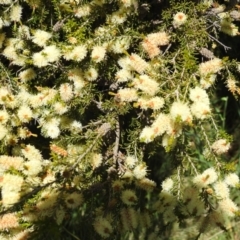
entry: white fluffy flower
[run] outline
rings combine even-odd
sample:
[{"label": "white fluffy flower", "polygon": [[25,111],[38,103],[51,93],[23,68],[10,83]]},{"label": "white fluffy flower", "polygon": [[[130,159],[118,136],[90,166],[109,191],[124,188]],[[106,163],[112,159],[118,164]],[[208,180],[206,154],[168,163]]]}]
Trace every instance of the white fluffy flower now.
[{"label": "white fluffy flower", "polygon": [[43,67],[47,66],[49,62],[45,54],[41,51],[41,52],[34,53],[32,57],[33,62],[33,66],[34,65],[40,68]]},{"label": "white fluffy flower", "polygon": [[25,148],[21,150],[21,151],[25,158],[26,158],[30,161],[33,160],[37,161],[41,161],[42,160],[42,156],[39,150],[32,145],[28,144]]},{"label": "white fluffy flower", "polygon": [[208,104],[201,102],[196,102],[191,105],[191,111],[193,115],[194,116],[198,119],[201,119],[202,120],[207,118],[210,117],[211,112],[211,108],[210,108],[209,104]]},{"label": "white fluffy flower", "polygon": [[137,100],[138,97],[137,92],[135,89],[131,88],[126,88],[122,89],[119,89],[116,96],[121,100],[119,101],[126,102],[131,102]]},{"label": "white fluffy flower", "polygon": [[172,189],[174,183],[172,179],[170,178],[168,178],[164,180],[161,185],[162,186],[162,190],[168,192]]},{"label": "white fluffy flower", "polygon": [[[4,188],[3,188],[1,192],[2,200],[1,200],[3,207],[9,207],[18,202],[20,198],[20,195],[18,191],[17,192],[15,191],[9,191],[8,189]],[[13,182],[12,184],[14,184]]]},{"label": "white fluffy flower", "polygon": [[102,163],[103,159],[103,158],[102,154],[94,153],[91,160],[91,164],[93,168],[94,169],[100,167]]},{"label": "white fluffy flower", "polygon": [[57,138],[60,134],[60,130],[58,126],[50,125],[49,124],[47,128],[45,128],[46,130],[46,136],[49,137],[53,139]]},{"label": "white fluffy flower", "polygon": [[130,71],[125,69],[123,69],[119,70],[117,73],[116,71],[115,78],[117,81],[118,82],[126,82],[132,78],[132,75]]},{"label": "white fluffy flower", "polygon": [[7,173],[2,176],[2,178],[3,178],[0,183],[0,185],[2,188],[3,189],[10,192],[19,192],[21,189],[22,185],[24,181],[22,176],[10,174],[11,173]]},{"label": "white fluffy flower", "polygon": [[211,74],[210,76],[206,77],[200,79],[200,84],[203,89],[207,89],[213,85],[216,79],[216,74]]},{"label": "white fluffy flower", "polygon": [[217,179],[218,177],[216,172],[214,168],[209,168],[205,170],[202,174],[198,175],[195,178],[194,176],[193,182],[197,187],[202,188],[203,188],[209,185],[210,184],[214,183]]},{"label": "white fluffy flower", "polygon": [[173,18],[173,23],[174,27],[178,27],[184,24],[187,20],[187,15],[182,12],[179,12],[175,14]]},{"label": "white fluffy flower", "polygon": [[121,10],[118,11],[113,13],[110,18],[109,21],[110,19],[111,23],[116,24],[121,24],[125,22],[127,18],[126,13],[126,9],[125,11]]},{"label": "white fluffy flower", "polygon": [[130,44],[130,39],[126,37],[121,37],[123,38],[118,39],[120,38],[116,39],[112,44],[111,42],[111,50],[115,53],[123,53],[129,48]]},{"label": "white fluffy flower", "polygon": [[31,160],[24,163],[24,169],[23,173],[29,176],[35,176],[41,172],[42,170],[42,162],[34,159]]},{"label": "white fluffy flower", "polygon": [[216,73],[221,70],[223,66],[222,64],[222,60],[217,58],[214,58],[214,59],[204,62],[199,65],[199,71],[201,76],[208,76],[206,75]]},{"label": "white fluffy flower", "polygon": [[164,103],[164,99],[159,97],[155,97],[153,98],[148,99],[144,98],[139,98],[136,104],[136,106],[138,106],[142,109],[146,110],[148,109],[159,110],[163,107]]},{"label": "white fluffy flower", "polygon": [[68,111],[68,107],[62,103],[60,102],[56,102],[55,104],[54,102],[53,108],[56,113],[60,115],[61,115],[67,112]]},{"label": "white fluffy flower", "polygon": [[91,9],[89,5],[84,5],[80,7],[78,7],[75,11],[75,16],[79,18],[89,16],[91,12]]},{"label": "white fluffy flower", "polygon": [[72,130],[73,131],[76,133],[83,131],[82,130],[82,126],[81,122],[80,122],[76,120],[75,120],[71,123],[70,127]]},{"label": "white fluffy flower", "polygon": [[92,60],[98,63],[102,61],[104,59],[106,52],[106,48],[102,46],[94,46],[91,54],[91,58],[94,59]]},{"label": "white fluffy flower", "polygon": [[240,210],[239,209],[237,206],[231,199],[227,198],[225,199],[224,199],[220,201],[219,202],[219,209],[225,214],[230,217],[234,217],[236,211]]},{"label": "white fluffy flower", "polygon": [[231,173],[229,174],[225,177],[224,182],[228,185],[234,187],[238,184],[239,184],[239,177],[238,175],[234,173]]},{"label": "white fluffy flower", "polygon": [[153,141],[156,135],[156,132],[155,132],[153,127],[144,127],[140,134],[139,138],[141,142],[143,142],[148,143]]},{"label": "white fluffy flower", "polygon": [[20,72],[19,75],[20,80],[24,82],[27,81],[31,80],[35,78],[37,77],[35,76],[37,76],[35,71],[33,70],[35,69],[29,68],[25,70]]},{"label": "white fluffy flower", "polygon": [[136,166],[133,171],[133,174],[136,179],[140,179],[144,178],[147,174],[147,167],[145,165],[141,164],[140,164]]},{"label": "white fluffy flower", "polygon": [[228,186],[225,182],[221,181],[219,181],[215,183],[213,187],[214,187],[215,193],[217,197],[224,199],[224,198],[228,198],[229,196],[229,190]]},{"label": "white fluffy flower", "polygon": [[59,90],[60,95],[62,100],[65,102],[67,102],[73,98],[73,92],[72,85],[71,85],[67,83],[64,83],[60,85]]},{"label": "white fluffy flower", "polygon": [[118,60],[118,64],[122,69],[131,70],[131,61],[129,57],[123,57]]},{"label": "white fluffy flower", "polygon": [[159,85],[156,81],[152,79],[147,75],[140,75],[139,77],[134,79],[133,82],[134,87],[141,90],[145,93],[151,96],[154,96],[157,92],[159,89]]},{"label": "white fluffy flower", "polygon": [[32,41],[39,46],[43,47],[43,45],[44,47],[46,43],[52,36],[52,34],[48,32],[41,30],[37,29],[39,30],[36,30],[34,34],[33,33]]},{"label": "white fluffy flower", "polygon": [[148,34],[145,40],[146,40],[157,46],[163,46],[169,44],[170,36],[165,32],[158,32],[154,33]]},{"label": "white fluffy flower", "polygon": [[75,46],[71,51],[67,50],[67,52],[65,52],[64,57],[67,60],[73,60],[79,62],[81,61],[86,57],[87,53],[87,49],[85,45],[77,45],[79,46]]},{"label": "white fluffy flower", "polygon": [[45,122],[43,123],[42,132],[45,133],[46,136],[51,138],[53,139],[57,138],[60,134],[61,133],[59,128],[60,120],[56,118],[53,118],[51,119],[47,122]]},{"label": "white fluffy flower", "polygon": [[220,155],[227,152],[230,148],[230,143],[225,139],[220,139],[216,141],[212,144],[212,146],[211,147],[214,152],[218,155]]},{"label": "white fluffy flower", "polygon": [[97,79],[98,75],[98,73],[96,69],[92,67],[90,68],[84,73],[84,77],[89,81],[93,81]]},{"label": "white fluffy flower", "polygon": [[12,3],[12,0],[0,0],[0,5],[8,5]]},{"label": "white fluffy flower", "polygon": [[190,123],[192,122],[192,116],[190,110],[190,109],[187,104],[180,102],[174,102],[171,107],[170,110],[170,114],[173,120],[175,120],[179,118],[180,121]]},{"label": "white fluffy flower", "polygon": [[21,122],[25,123],[29,122],[32,118],[33,117],[33,113],[31,109],[27,106],[21,106],[18,111],[17,114],[18,117]]},{"label": "white fluffy flower", "polygon": [[200,102],[208,104],[210,103],[209,100],[209,98],[207,92],[203,89],[199,87],[195,87],[194,89],[190,89],[189,98],[194,102]]},{"label": "white fluffy flower", "polygon": [[10,15],[10,20],[15,22],[19,22],[21,20],[22,12],[22,7],[19,5],[15,5],[11,8]]},{"label": "white fluffy flower", "polygon": [[133,69],[140,74],[142,74],[149,68],[149,64],[143,59],[138,55],[136,54],[131,54],[130,59],[130,64]]},{"label": "white fluffy flower", "polygon": [[131,168],[134,167],[138,160],[135,156],[127,156],[125,160],[125,162],[127,165],[128,166]]},{"label": "white fluffy flower", "polygon": [[54,62],[58,61],[61,56],[61,53],[59,49],[54,45],[49,45],[51,46],[46,46],[43,50],[43,54],[45,55],[48,62]]}]

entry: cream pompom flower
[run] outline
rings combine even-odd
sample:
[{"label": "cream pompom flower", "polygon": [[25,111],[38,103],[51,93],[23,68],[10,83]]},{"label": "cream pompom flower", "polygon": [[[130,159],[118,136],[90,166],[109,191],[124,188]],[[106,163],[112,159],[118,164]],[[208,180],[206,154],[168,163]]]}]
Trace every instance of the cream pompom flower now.
[{"label": "cream pompom flower", "polygon": [[209,168],[205,170],[202,174],[198,175],[195,178],[194,176],[193,182],[197,187],[202,188],[206,187],[210,184],[214,183],[217,179],[218,177],[217,173],[214,168]]},{"label": "cream pompom flower", "polygon": [[140,164],[136,166],[133,171],[133,174],[136,179],[143,179],[147,174],[147,168],[144,164]]},{"label": "cream pompom flower", "polygon": [[41,51],[41,52],[34,53],[32,57],[33,62],[33,66],[34,65],[40,68],[43,67],[47,66],[49,62],[45,54]]},{"label": "cream pompom flower", "polygon": [[238,184],[239,184],[239,176],[235,173],[231,173],[229,174],[225,177],[224,182],[228,185],[234,187]]},{"label": "cream pompom flower", "polygon": [[83,60],[86,57],[87,53],[87,49],[85,45],[77,45],[79,46],[75,46],[72,50],[67,49],[65,53],[64,54],[64,58],[67,60],[73,60],[79,62]]},{"label": "cream pompom flower", "polygon": [[36,73],[33,68],[29,68],[25,70],[20,72],[19,75],[20,80],[24,82],[27,81],[31,80],[35,78],[36,78],[37,74],[36,76]]},{"label": "cream pompom flower", "polygon": [[184,24],[187,20],[187,15],[182,12],[179,12],[175,14],[173,18],[173,25],[176,27],[178,27]]},{"label": "cream pompom flower", "polygon": [[19,5],[15,5],[11,8],[10,15],[10,20],[15,22],[19,22],[21,20],[22,14],[22,7]]},{"label": "cream pompom flower", "polygon": [[102,62],[104,58],[106,53],[106,48],[102,46],[94,46],[91,54],[91,58],[97,63],[101,62],[101,60]]},{"label": "cream pompom flower", "polygon": [[214,58],[214,59],[204,62],[199,65],[199,71],[201,76],[207,76],[207,75],[219,72],[222,69],[223,65],[222,60],[218,58]]},{"label": "cream pompom flower", "polygon": [[143,59],[138,55],[136,54],[131,54],[130,59],[130,64],[133,69],[140,74],[143,74],[147,69],[148,67],[149,69],[149,64]]},{"label": "cream pompom flower", "polygon": [[49,45],[51,46],[46,46],[43,50],[43,54],[45,55],[48,62],[54,62],[58,61],[61,56],[61,53],[59,49],[54,45]]},{"label": "cream pompom flower", "polygon": [[156,81],[152,79],[147,75],[143,74],[145,75],[141,75],[133,80],[133,84],[136,89],[139,89],[145,93],[151,96],[154,96],[157,92],[159,89],[159,85]]},{"label": "cream pompom flower", "polygon": [[122,89],[119,89],[116,96],[121,100],[119,101],[126,102],[131,102],[137,100],[138,97],[137,92],[135,89],[131,88],[126,88]]},{"label": "cream pompom flower", "polygon": [[170,116],[171,116],[173,120],[177,120],[179,118],[180,121],[190,123],[192,122],[192,116],[190,110],[190,109],[187,104],[180,102],[174,102],[171,107],[170,110]]},{"label": "cream pompom flower", "polygon": [[191,111],[194,117],[198,118],[196,119],[200,119],[202,120],[207,118],[210,117],[211,112],[211,108],[210,108],[209,104],[208,104],[201,102],[196,102],[191,105]]},{"label": "cream pompom flower", "polygon": [[164,180],[161,185],[162,186],[162,190],[168,192],[173,188],[174,183],[172,179],[170,178],[168,178]]},{"label": "cream pompom flower", "polygon": [[153,141],[156,135],[156,133],[153,127],[144,127],[140,134],[139,138],[141,142],[149,143],[149,142]]},{"label": "cream pompom flower", "polygon": [[220,155],[227,152],[230,148],[230,143],[225,139],[220,139],[216,141],[212,144],[212,146],[211,147],[214,153],[217,153],[215,154]]},{"label": "cream pompom flower", "polygon": [[189,98],[194,102],[203,102],[207,104],[211,103],[209,102],[209,98],[207,93],[206,90],[203,89],[197,86],[198,87],[193,88],[195,89],[190,89]]},{"label": "cream pompom flower", "polygon": [[227,183],[223,181],[219,181],[215,183],[213,187],[214,187],[215,192],[216,196],[222,199],[230,197],[229,196],[230,192],[227,184],[225,184]]},{"label": "cream pompom flower", "polygon": [[236,212],[240,209],[238,207],[231,199],[227,198],[222,200],[219,203],[219,207],[220,211],[221,211],[225,214],[230,217],[234,217],[235,213]]},{"label": "cream pompom flower", "polygon": [[64,102],[67,102],[73,98],[73,90],[72,85],[67,83],[64,83],[60,85],[59,91],[61,98]]},{"label": "cream pompom flower", "polygon": [[24,123],[25,123],[29,122],[32,118],[33,117],[33,113],[31,109],[27,106],[24,106],[24,105],[20,107],[17,113],[17,115],[20,121]]},{"label": "cream pompom flower", "polygon": [[32,40],[35,44],[36,44],[41,47],[45,46],[46,42],[52,37],[52,34],[48,32],[38,29],[38,31],[37,29],[33,35]]}]

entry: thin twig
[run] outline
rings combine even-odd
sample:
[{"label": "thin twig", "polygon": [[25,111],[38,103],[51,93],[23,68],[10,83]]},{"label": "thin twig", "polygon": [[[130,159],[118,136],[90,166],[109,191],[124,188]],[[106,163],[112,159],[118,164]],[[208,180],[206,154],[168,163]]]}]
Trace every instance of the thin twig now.
[{"label": "thin twig", "polygon": [[64,231],[65,231],[69,234],[74,238],[78,240],[80,240],[80,238],[79,238],[75,235],[69,231],[64,227],[63,226]]},{"label": "thin twig", "polygon": [[[214,238],[224,232],[226,231],[224,230],[222,230],[218,232],[213,235],[209,238],[206,240],[210,240]],[[237,222],[233,224],[231,225],[233,226],[228,227],[227,230],[233,229],[235,227],[240,224],[240,221]]]},{"label": "thin twig", "polygon": [[84,153],[79,156],[79,157],[70,169],[69,169],[70,171],[75,169],[76,167],[85,156],[90,152],[97,142],[101,136],[105,135],[110,129],[111,125],[108,123],[103,123],[98,130],[99,133],[98,134],[91,145],[88,148]]},{"label": "thin twig", "polygon": [[187,158],[190,163],[196,174],[197,176],[198,174],[198,172],[190,157],[189,156],[188,154],[187,157]]},{"label": "thin twig", "polygon": [[116,123],[116,127],[115,132],[116,136],[115,143],[113,151],[113,157],[115,165],[116,165],[118,158],[119,143],[120,141],[120,130],[119,117]]},{"label": "thin twig", "polygon": [[212,36],[213,35],[208,34],[209,37],[213,40],[217,42],[222,46],[223,46],[226,52],[228,52],[226,51],[232,48],[230,47],[229,47],[220,42],[219,40]]},{"label": "thin twig", "polygon": [[[209,149],[212,153],[211,143],[210,145],[210,143],[206,133],[205,130],[201,124],[201,128],[206,141]],[[221,165],[219,161],[218,160],[214,154],[214,158],[217,164],[217,166],[219,169]]]},{"label": "thin twig", "polygon": [[178,188],[177,195],[178,201],[180,199],[181,187],[181,169],[180,165],[177,169],[177,174],[178,184]]},{"label": "thin twig", "polygon": [[166,54],[172,45],[173,44],[169,44],[166,49],[162,55],[163,56]]}]

